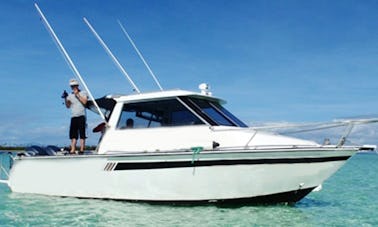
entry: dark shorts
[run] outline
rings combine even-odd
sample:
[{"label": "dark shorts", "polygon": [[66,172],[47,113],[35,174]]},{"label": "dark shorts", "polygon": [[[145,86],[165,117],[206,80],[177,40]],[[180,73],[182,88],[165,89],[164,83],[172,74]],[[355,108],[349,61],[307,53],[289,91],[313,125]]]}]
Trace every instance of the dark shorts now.
[{"label": "dark shorts", "polygon": [[80,135],[80,139],[85,139],[86,137],[86,120],[85,116],[78,116],[80,117],[75,117],[71,118],[70,129],[70,134],[69,132],[70,139],[78,139]]}]

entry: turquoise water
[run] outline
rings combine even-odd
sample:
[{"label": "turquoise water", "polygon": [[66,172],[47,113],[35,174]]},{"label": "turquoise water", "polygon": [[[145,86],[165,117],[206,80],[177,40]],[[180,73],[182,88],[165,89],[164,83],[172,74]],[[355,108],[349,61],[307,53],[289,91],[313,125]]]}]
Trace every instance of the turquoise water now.
[{"label": "turquoise water", "polygon": [[65,198],[12,193],[5,186],[0,184],[0,226],[122,226],[264,226],[378,226],[378,154],[372,153],[370,154],[357,154],[333,176],[323,184],[323,189],[319,192],[312,192],[300,202],[292,206],[279,205],[267,206],[220,207],[214,206],[180,206],[152,205],[141,203],[134,203],[104,200]]}]

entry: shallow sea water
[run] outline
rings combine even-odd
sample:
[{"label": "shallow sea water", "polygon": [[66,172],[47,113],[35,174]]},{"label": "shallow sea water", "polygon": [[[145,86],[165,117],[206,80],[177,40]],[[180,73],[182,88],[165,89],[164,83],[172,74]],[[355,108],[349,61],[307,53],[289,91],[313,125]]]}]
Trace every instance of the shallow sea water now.
[{"label": "shallow sea water", "polygon": [[378,156],[375,152],[368,154],[358,154],[351,158],[339,171],[323,184],[323,189],[318,192],[313,192],[295,205],[250,206],[232,207],[221,207],[213,205],[203,206],[189,206],[155,205],[105,200],[66,198],[27,194],[13,193],[4,185],[0,185],[0,226],[122,226],[265,226],[378,226]]}]

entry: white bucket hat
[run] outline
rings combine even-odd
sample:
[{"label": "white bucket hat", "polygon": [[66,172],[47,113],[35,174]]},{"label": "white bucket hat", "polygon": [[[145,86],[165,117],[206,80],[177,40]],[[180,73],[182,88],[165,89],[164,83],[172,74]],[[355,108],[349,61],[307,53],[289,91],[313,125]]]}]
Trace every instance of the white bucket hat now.
[{"label": "white bucket hat", "polygon": [[69,84],[71,86],[78,86],[79,84],[77,80],[75,79],[70,79]]}]

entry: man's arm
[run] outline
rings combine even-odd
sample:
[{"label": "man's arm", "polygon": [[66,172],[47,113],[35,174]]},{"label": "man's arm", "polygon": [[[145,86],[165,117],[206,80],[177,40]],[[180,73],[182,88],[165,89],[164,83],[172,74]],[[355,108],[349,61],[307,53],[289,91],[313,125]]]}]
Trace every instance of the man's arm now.
[{"label": "man's arm", "polygon": [[87,96],[85,95],[83,95],[79,93],[78,93],[74,96],[76,96],[76,99],[77,97],[79,101],[84,105],[86,105],[86,104],[88,100]]},{"label": "man's arm", "polygon": [[67,108],[70,108],[71,104],[71,101],[67,99],[67,96],[65,99],[65,104]]}]

